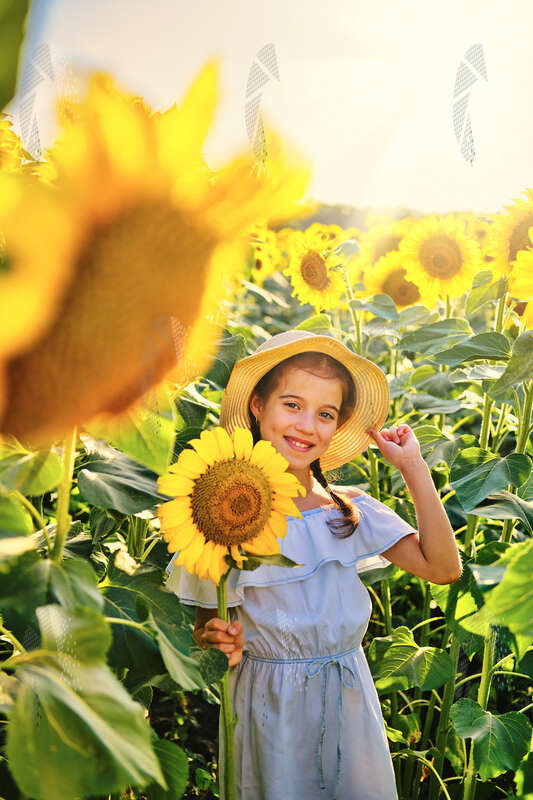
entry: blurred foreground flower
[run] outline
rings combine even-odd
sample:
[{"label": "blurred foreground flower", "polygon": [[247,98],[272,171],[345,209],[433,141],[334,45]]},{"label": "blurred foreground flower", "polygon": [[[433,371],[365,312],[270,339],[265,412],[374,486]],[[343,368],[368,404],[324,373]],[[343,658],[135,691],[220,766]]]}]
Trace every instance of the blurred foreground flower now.
[{"label": "blurred foreground flower", "polygon": [[[69,259],[56,245],[59,224],[44,218],[30,226],[23,247],[10,249],[20,224],[0,212],[0,230],[5,232],[8,273],[34,258],[36,242],[51,264],[60,261],[59,273],[68,268],[69,280],[49,326],[30,346],[12,355],[5,365],[4,412],[0,420],[0,433],[13,435],[37,447],[47,444],[99,413],[120,414],[164,378],[183,385],[204,372],[209,365],[220,327],[211,320],[237,271],[243,269],[248,248],[244,230],[259,218],[280,222],[302,211],[298,203],[308,184],[311,172],[292,151],[289,158],[277,135],[269,131],[269,167],[257,175],[253,155],[247,151],[214,174],[207,170],[200,153],[215,111],[218,67],[209,61],[193,83],[180,107],[174,106],[163,113],[152,114],[143,101],[118,89],[107,74],[92,75],[87,96],[80,102],[63,100],[59,106],[63,129],[59,142],[49,153],[57,178],[57,190],[77,246]],[[150,370],[150,386],[146,382],[146,365],[142,350],[157,318],[168,320],[160,329],[160,345]],[[32,187],[24,192],[24,217],[35,220],[39,199]],[[41,296],[41,305],[49,306],[56,289],[51,285]],[[6,324],[18,325],[15,303]]]},{"label": "blurred foreground flower", "polygon": [[268,440],[261,440],[254,445],[251,430],[237,427],[231,437],[222,426],[202,431],[201,436],[188,442],[194,449],[182,450],[177,462],[169,467],[169,473],[158,478],[159,492],[176,498],[158,506],[157,512],[169,552],[180,551],[175,563],[201,578],[210,578],[216,585],[228,568],[225,556],[230,555],[240,569],[247,554],[272,555],[280,552],[278,537],[283,538],[287,531],[287,514],[301,518],[301,513],[290,498],[307,492],[295,476],[285,471],[289,463]]}]

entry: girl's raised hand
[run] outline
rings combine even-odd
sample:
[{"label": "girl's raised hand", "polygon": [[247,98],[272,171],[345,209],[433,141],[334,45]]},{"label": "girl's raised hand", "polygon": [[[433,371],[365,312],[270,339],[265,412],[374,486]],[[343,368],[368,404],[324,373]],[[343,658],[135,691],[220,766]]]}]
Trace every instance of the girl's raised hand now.
[{"label": "girl's raised hand", "polygon": [[407,424],[403,424],[378,431],[374,428],[367,428],[366,433],[370,435],[384,456],[390,463],[401,471],[407,465],[422,459],[419,443],[412,429]]},{"label": "girl's raised hand", "polygon": [[217,617],[212,617],[206,622],[205,626],[196,628],[193,633],[193,637],[204,650],[210,647],[216,647],[226,654],[228,657],[230,667],[237,665],[242,659],[244,637],[240,621],[227,622]]}]

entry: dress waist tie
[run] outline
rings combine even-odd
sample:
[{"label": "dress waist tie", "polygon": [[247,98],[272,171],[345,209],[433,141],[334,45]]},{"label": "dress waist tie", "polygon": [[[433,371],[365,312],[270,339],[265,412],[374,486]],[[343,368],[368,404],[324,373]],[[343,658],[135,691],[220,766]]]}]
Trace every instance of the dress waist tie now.
[{"label": "dress waist tie", "polygon": [[251,660],[262,661],[271,661],[288,663],[303,662],[308,663],[305,674],[306,679],[316,677],[322,672],[322,690],[321,697],[322,701],[321,722],[321,727],[317,755],[321,791],[325,790],[323,763],[323,744],[326,727],[326,708],[327,682],[330,667],[335,666],[338,670],[340,682],[338,700],[337,751],[337,761],[335,787],[335,796],[337,793],[338,783],[340,775],[341,757],[340,737],[343,705],[343,687],[354,688],[357,675],[352,668],[340,662],[340,658],[356,651],[360,647],[353,647],[343,652],[310,659],[302,658],[294,658],[282,659],[268,658],[246,654]]}]

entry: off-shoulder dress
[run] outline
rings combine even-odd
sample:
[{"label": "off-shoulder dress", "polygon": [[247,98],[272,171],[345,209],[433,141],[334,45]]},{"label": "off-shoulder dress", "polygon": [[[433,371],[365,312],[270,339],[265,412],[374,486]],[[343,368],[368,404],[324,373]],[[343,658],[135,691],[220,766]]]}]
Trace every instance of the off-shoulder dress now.
[{"label": "off-shoulder dress", "polygon": [[[362,645],[372,608],[370,594],[358,575],[363,571],[391,564],[380,553],[416,530],[385,504],[365,493],[352,498],[360,511],[360,521],[354,533],[345,539],[336,538],[326,525],[326,519],[342,516],[338,508],[331,505],[304,510],[301,518],[288,516],[288,533],[280,542],[281,552],[303,566],[286,568],[264,564],[254,571],[232,570],[227,583],[227,597],[230,619],[241,621],[245,639],[242,662],[229,670],[232,709],[239,714],[235,732],[236,791],[238,800],[330,800],[397,800],[394,772],[379,700]],[[216,609],[216,588],[209,580],[200,579],[174,563],[176,553],[167,567],[167,588],[178,596],[182,603]],[[219,775],[222,799],[224,738],[222,724],[219,728]]]}]

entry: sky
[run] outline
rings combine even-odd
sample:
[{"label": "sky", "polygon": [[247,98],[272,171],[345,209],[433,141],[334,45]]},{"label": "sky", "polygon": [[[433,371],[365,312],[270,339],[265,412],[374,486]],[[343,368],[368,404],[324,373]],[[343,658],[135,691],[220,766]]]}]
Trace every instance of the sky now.
[{"label": "sky", "polygon": [[531,98],[533,7],[528,0],[442,0],[390,0],[289,2],[285,0],[196,0],[188,3],[156,0],[33,0],[15,98],[7,108],[26,147],[37,157],[56,138],[55,97],[59,91],[73,91],[72,69],[109,71],[126,90],[143,96],[155,111],[179,102],[207,59],[215,57],[220,65],[221,93],[214,122],[205,143],[204,158],[214,170],[245,148],[256,149],[262,119],[286,136],[313,166],[311,197],[325,203],[381,207],[406,206],[427,214],[466,210],[489,213],[500,211],[533,184],[533,105]]}]

